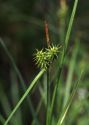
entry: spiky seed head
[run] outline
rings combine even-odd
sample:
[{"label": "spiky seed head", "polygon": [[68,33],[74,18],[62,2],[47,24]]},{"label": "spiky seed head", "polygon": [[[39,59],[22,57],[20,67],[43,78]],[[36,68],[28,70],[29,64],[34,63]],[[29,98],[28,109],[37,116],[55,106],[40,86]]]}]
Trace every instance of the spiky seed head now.
[{"label": "spiky seed head", "polygon": [[43,49],[39,51],[40,50],[36,50],[35,59],[36,63],[38,67],[47,69],[51,63],[52,63],[56,56],[56,59],[59,51],[59,47],[57,46],[51,45],[53,46],[50,46],[47,50],[46,48],[43,52]]},{"label": "spiky seed head", "polygon": [[36,63],[39,68],[45,68],[46,70],[48,63],[46,60],[46,52],[45,52],[42,50],[38,51],[40,50],[36,50],[35,59]]},{"label": "spiky seed head", "polygon": [[52,45],[52,47],[51,45],[49,49],[46,49],[48,58],[50,58],[48,59],[52,61],[56,58],[57,58],[58,53],[59,51],[59,47],[57,46]]}]

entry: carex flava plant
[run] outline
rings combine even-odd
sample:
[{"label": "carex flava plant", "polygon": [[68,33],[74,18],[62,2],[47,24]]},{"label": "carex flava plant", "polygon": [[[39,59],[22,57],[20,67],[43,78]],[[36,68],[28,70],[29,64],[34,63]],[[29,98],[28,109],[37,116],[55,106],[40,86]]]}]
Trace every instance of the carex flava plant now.
[{"label": "carex flava plant", "polygon": [[[53,107],[55,106],[55,100],[57,88],[58,83],[59,83],[61,71],[58,71],[59,75],[58,73],[58,78],[55,79],[57,79],[55,83],[53,92],[50,91],[50,78],[49,69],[54,60],[57,59],[58,55],[59,55],[60,49],[61,46],[57,45],[54,45],[54,43],[51,43],[49,37],[48,30],[48,26],[46,22],[45,25],[45,29],[46,35],[47,47],[43,49],[43,48],[40,50],[36,49],[35,53],[34,54],[34,59],[36,64],[39,69],[40,67],[40,71],[39,72],[33,80],[29,85],[29,86],[25,92],[22,96],[18,103],[17,103],[15,107],[10,114],[4,123],[4,125],[7,125],[8,124],[15,113],[21,105],[29,93],[31,93],[31,91],[38,82],[37,82],[46,71],[47,77],[47,95],[46,93],[47,99],[47,103],[46,107],[47,111],[45,119],[46,123],[46,125],[62,125],[67,113],[70,106],[72,102],[74,95],[77,90],[77,86],[79,82],[82,75],[80,77],[74,88],[74,89],[70,97],[69,101],[65,107],[65,108],[61,114],[61,117],[58,116],[59,120],[58,118],[57,121],[53,123],[52,121],[53,121],[52,119],[54,115],[52,111],[53,111]],[[78,2],[78,0],[75,0],[74,3],[73,9],[70,19],[67,31],[65,38],[64,43],[61,59],[60,60],[61,64],[58,69],[60,70],[60,66],[62,70],[63,66],[64,65],[62,65],[64,61],[64,59],[66,55],[66,51],[68,47],[69,40],[71,31],[74,18]],[[52,96],[50,95],[52,92]],[[7,50],[6,48],[5,50]],[[34,125],[36,125],[35,123]]]}]

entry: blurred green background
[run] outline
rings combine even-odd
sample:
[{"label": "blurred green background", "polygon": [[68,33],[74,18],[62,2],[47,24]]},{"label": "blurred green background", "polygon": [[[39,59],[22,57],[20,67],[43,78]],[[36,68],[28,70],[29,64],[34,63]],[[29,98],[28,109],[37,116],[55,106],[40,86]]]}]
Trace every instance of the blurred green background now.
[{"label": "blurred green background", "polygon": [[[46,43],[44,27],[44,21],[47,20],[49,25],[50,31],[50,38],[53,43],[57,43],[64,42],[60,40],[62,39],[60,35],[61,30],[60,20],[61,20],[59,15],[60,7],[60,0],[53,1],[53,0],[50,1],[46,0],[45,1],[39,0],[38,1],[34,0],[16,0],[11,1],[9,0],[3,0],[1,1],[0,2],[0,37],[2,38],[9,49],[15,60],[19,66],[23,73],[27,78],[25,79],[29,79],[29,73],[34,73],[34,63],[32,59],[33,58],[32,55],[34,52],[35,48],[40,48],[44,47]],[[73,28],[74,33],[79,33],[81,36],[81,43],[82,41],[84,47],[88,49],[89,44],[88,39],[89,21],[89,8],[88,10],[89,2],[87,1],[82,0],[80,1],[79,2],[76,17]],[[8,72],[9,68],[9,62],[2,48],[0,46],[0,68],[2,72],[6,72]],[[67,0],[67,4],[69,11],[70,14],[72,7],[74,1],[72,0]],[[68,22],[69,17],[68,16],[65,18],[65,22]],[[4,71],[3,69],[4,66],[8,70]],[[3,75],[4,78],[4,74],[1,73],[1,77]]]},{"label": "blurred green background", "polygon": [[[25,82],[26,86],[30,85],[28,84],[33,78],[38,71],[39,70],[35,64],[34,60],[33,59],[33,54],[35,51],[35,49],[40,49],[46,47],[45,29],[44,24],[45,20],[47,20],[49,26],[49,30],[50,38],[51,42],[55,44],[63,44],[65,37],[67,26],[71,12],[73,6],[74,0],[1,0],[0,3],[0,39],[2,39],[9,50],[15,61],[15,62],[21,73]],[[78,41],[80,41],[78,54],[78,58],[76,62],[74,78],[75,80],[76,74],[77,74],[79,69],[83,66],[87,66],[87,72],[85,76],[84,82],[79,92],[79,95],[83,94],[83,97],[88,100],[86,100],[82,108],[80,108],[80,114],[78,118],[79,119],[75,118],[77,117],[76,112],[74,115],[72,111],[71,112],[69,116],[68,116],[70,120],[72,114],[75,119],[78,119],[75,121],[76,122],[68,120],[68,125],[89,125],[89,70],[89,33],[89,1],[79,0],[78,7],[71,35],[69,47],[69,53],[66,60],[65,66],[63,70],[63,80],[65,80],[67,76],[68,69],[68,65],[70,61],[72,50],[74,46],[75,39],[78,38]],[[15,85],[16,82],[17,84],[18,79],[15,74],[12,66],[10,62],[8,57],[0,43],[0,114],[1,114],[6,118],[8,115],[14,104],[13,103],[12,98],[19,97],[14,94],[17,94],[21,96],[23,92],[20,85]],[[24,115],[22,116],[24,120],[23,120],[25,125],[29,125],[32,120],[32,116],[29,110],[28,112],[25,103],[23,107],[25,107],[23,112],[25,112],[26,118],[24,118]],[[36,92],[32,95],[32,99],[34,107],[39,101],[39,93],[37,89]],[[42,115],[44,116],[45,112],[44,113],[43,107],[40,112],[39,118],[44,122],[44,118],[43,119]],[[77,113],[76,105],[80,106],[82,104],[77,104],[77,102],[75,102],[74,108],[70,110],[76,110]],[[15,100],[15,105],[18,100],[19,99],[17,99],[13,99]],[[11,90],[13,94],[13,97],[11,97]],[[15,125],[21,125],[17,123],[16,123]],[[8,104],[10,108],[5,108],[8,107]],[[19,88],[19,90],[16,89]],[[84,111],[83,109],[84,106]]]}]

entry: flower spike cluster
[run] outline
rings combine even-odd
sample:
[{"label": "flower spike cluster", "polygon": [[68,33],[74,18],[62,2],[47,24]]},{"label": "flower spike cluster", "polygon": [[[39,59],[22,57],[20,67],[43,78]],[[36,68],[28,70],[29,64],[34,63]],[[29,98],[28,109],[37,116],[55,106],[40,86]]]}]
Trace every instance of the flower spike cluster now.
[{"label": "flower spike cluster", "polygon": [[48,49],[47,47],[44,51],[43,49],[39,51],[40,50],[36,50],[35,56],[35,60],[38,67],[42,69],[43,68],[47,69],[51,63],[52,63],[55,58],[57,58],[57,57],[59,50],[60,47],[59,46],[55,46],[54,45],[50,46]]}]

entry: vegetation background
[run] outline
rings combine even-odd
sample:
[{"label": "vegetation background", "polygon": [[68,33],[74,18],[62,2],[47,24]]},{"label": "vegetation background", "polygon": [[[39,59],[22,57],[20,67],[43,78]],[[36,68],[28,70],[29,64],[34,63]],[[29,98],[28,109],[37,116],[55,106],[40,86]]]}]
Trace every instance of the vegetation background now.
[{"label": "vegetation background", "polygon": [[[26,88],[39,70],[35,64],[33,58],[33,54],[35,51],[35,49],[41,49],[47,47],[46,42],[44,22],[47,20],[49,26],[49,30],[50,38],[51,42],[55,44],[59,44],[63,45],[63,41],[64,41],[68,23],[73,6],[74,0],[45,0],[46,1],[40,0],[1,0],[0,3],[0,41],[4,42],[12,56],[15,62],[21,73],[25,83]],[[59,86],[59,90],[60,100],[58,97],[56,100],[56,104],[54,113],[55,117],[53,120],[55,125],[55,119],[60,115],[63,99],[69,95],[65,95],[66,86],[68,82],[73,83],[76,81],[80,73],[79,71],[84,67],[86,67],[86,72],[78,91],[75,97],[74,102],[71,107],[67,116],[66,120],[68,125],[89,125],[89,64],[89,34],[88,36],[89,30],[89,1],[79,0],[77,11],[73,26],[70,40],[68,49],[68,53],[66,57],[62,73],[61,80],[62,84]],[[23,87],[19,84],[20,82],[9,59],[5,50],[2,46],[0,42],[0,121],[2,125],[4,118],[6,119],[13,108],[16,104],[23,93]],[[25,101],[19,110],[16,114],[11,121],[10,125],[28,125],[32,124],[34,125],[39,124],[34,122],[37,116],[42,125],[45,124],[45,101],[45,97],[43,94],[46,89],[44,83],[46,78],[45,74],[40,81],[40,85],[43,80],[43,86],[38,86],[34,88],[30,97],[30,109],[29,104]],[[57,70],[57,66],[53,66],[51,73],[52,76],[51,80],[55,76],[54,72]],[[78,50],[75,49],[78,47]]]}]

